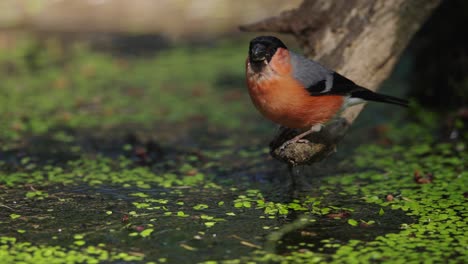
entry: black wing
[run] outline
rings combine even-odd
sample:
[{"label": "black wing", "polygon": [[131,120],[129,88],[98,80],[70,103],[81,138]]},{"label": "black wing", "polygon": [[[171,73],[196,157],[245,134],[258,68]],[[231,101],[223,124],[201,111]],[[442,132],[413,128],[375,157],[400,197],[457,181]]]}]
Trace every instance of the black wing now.
[{"label": "black wing", "polygon": [[323,80],[316,83],[306,88],[310,95],[314,96],[329,95],[348,95],[352,98],[358,98],[369,101],[373,101],[394,104],[407,107],[409,101],[395,97],[374,92],[366,88],[360,86],[356,84],[352,81],[341,75],[335,72],[332,75],[331,81]]},{"label": "black wing", "polygon": [[294,52],[290,52],[291,58],[291,63],[293,67],[293,71],[294,77],[302,83],[306,88],[310,95],[314,96],[331,95],[338,95],[349,96],[353,98],[359,98],[365,100],[389,103],[404,106],[408,106],[408,101],[398,98],[373,92],[366,88],[362,87],[345,77],[325,67],[318,63]]},{"label": "black wing", "polygon": [[338,95],[349,95],[356,91],[362,90],[369,90],[355,84],[354,82],[339,74],[335,72],[331,72],[327,78],[307,87],[307,90],[311,95],[316,96],[329,94]]}]

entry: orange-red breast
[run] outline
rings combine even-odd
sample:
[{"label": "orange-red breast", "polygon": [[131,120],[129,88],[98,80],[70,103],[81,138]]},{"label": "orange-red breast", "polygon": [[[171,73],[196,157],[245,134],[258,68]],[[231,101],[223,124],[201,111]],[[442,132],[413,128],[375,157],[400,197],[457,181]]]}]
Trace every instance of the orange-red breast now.
[{"label": "orange-red breast", "polygon": [[352,81],[312,60],[288,50],[284,43],[276,37],[270,36],[261,36],[253,39],[250,43],[248,56],[246,62],[246,74],[247,84],[250,96],[255,106],[265,117],[278,124],[288,128],[299,129],[304,132],[291,141],[296,141],[312,132],[320,130],[322,126],[335,119],[348,107],[365,102],[367,100],[394,104],[407,107],[408,102],[402,99],[373,92],[356,84]]}]

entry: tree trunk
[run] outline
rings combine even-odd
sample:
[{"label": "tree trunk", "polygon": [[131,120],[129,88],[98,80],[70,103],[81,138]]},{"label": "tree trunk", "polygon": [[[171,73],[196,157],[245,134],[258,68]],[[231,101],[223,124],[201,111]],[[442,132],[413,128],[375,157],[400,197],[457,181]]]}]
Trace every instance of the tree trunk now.
[{"label": "tree trunk", "polygon": [[[241,26],[241,30],[250,31],[267,31],[285,33],[294,35],[303,48],[306,55],[349,78],[358,84],[375,91],[380,84],[388,77],[399,57],[416,31],[439,4],[442,0],[375,0],[371,1],[363,0],[305,0],[299,8],[282,13],[280,16],[271,18],[249,25]],[[342,120],[328,126],[319,133],[312,134],[307,138],[311,143],[295,143],[280,149],[281,144],[296,135],[296,131],[284,128],[270,145],[272,155],[276,158],[287,163],[291,166],[313,163],[322,159],[333,152],[337,143],[343,136],[345,132],[362,110],[363,105],[358,105],[350,108],[342,114]]]}]

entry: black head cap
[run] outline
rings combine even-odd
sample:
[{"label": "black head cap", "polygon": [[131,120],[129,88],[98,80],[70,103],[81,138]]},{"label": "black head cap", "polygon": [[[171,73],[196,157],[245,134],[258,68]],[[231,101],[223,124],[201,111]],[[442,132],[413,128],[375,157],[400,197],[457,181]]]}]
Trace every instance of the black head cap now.
[{"label": "black head cap", "polygon": [[251,63],[260,62],[267,60],[269,63],[278,48],[282,48],[287,49],[284,43],[279,39],[275,37],[271,36],[259,36],[250,41],[249,50],[249,59]]}]

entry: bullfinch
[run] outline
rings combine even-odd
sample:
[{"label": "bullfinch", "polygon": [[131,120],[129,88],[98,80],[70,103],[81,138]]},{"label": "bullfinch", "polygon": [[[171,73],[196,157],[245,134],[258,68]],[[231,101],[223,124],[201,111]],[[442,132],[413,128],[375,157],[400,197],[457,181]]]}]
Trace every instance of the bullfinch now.
[{"label": "bullfinch", "polygon": [[311,133],[320,131],[323,126],[337,119],[344,110],[351,106],[369,101],[388,103],[403,106],[408,106],[408,101],[398,98],[374,92],[357,84],[334,71],[327,68],[316,62],[289,50],[281,40],[272,36],[260,36],[251,40],[246,65],[246,79],[249,93],[253,103],[263,116],[282,126],[293,129],[298,129],[301,133],[286,143],[290,144],[297,141]]}]

